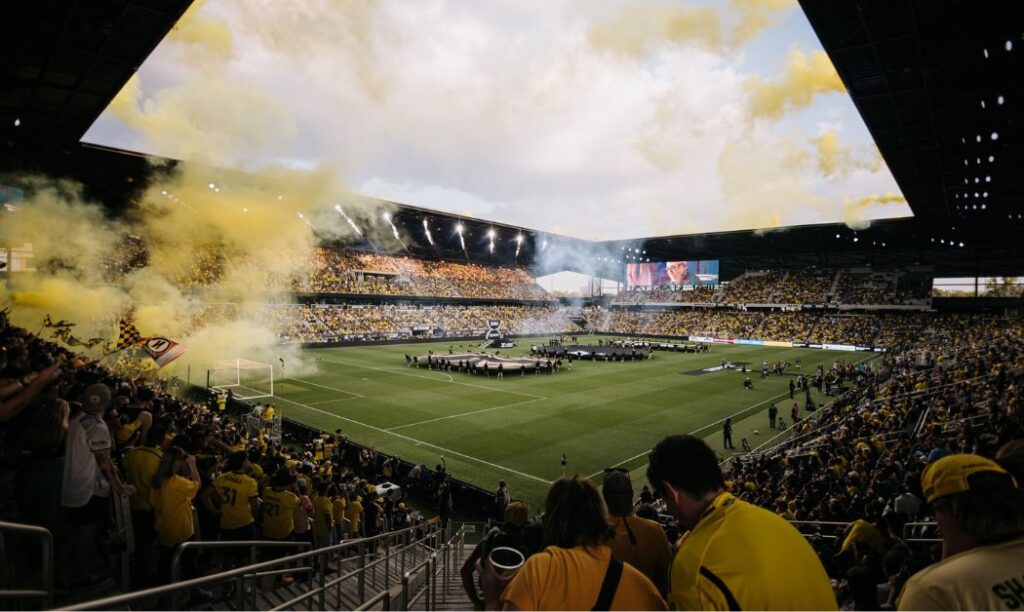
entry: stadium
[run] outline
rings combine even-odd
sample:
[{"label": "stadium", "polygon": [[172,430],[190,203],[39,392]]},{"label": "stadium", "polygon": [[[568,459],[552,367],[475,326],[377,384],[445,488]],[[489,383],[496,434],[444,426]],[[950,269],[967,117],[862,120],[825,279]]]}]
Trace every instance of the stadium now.
[{"label": "stadium", "polygon": [[1019,609],[1024,599],[1024,284],[1022,151],[1024,10],[1015,4],[945,0],[634,0],[612,3],[303,2],[253,5],[230,0],[15,2],[2,23],[0,75],[0,474],[0,606],[9,609]]}]

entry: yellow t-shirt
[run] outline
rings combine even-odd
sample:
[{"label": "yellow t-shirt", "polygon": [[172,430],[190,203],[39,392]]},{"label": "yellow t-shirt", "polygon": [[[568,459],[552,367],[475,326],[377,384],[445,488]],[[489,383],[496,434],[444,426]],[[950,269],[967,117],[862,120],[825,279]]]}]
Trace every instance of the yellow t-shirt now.
[{"label": "yellow t-shirt", "polygon": [[1024,537],[1000,543],[982,546],[948,557],[914,574],[907,582],[897,604],[900,610],[1020,610],[1024,605]]},{"label": "yellow t-shirt", "polygon": [[132,437],[142,426],[142,421],[138,419],[122,425],[118,428],[116,435],[116,439],[119,444],[126,444]]},{"label": "yellow t-shirt", "polygon": [[151,490],[150,498],[154,511],[155,527],[157,538],[161,545],[168,547],[173,547],[190,539],[194,534],[194,527],[192,501],[199,490],[199,483],[180,476],[176,475],[164,482],[160,488]]},{"label": "yellow t-shirt", "polygon": [[[614,529],[613,539],[608,544],[616,558],[635,567],[656,584],[667,585],[668,570],[671,563],[671,554],[668,539],[663,529],[657,522],[635,516],[624,517],[608,516],[608,522]],[[629,538],[632,532],[633,539]]]},{"label": "yellow t-shirt", "polygon": [[261,509],[261,525],[263,537],[274,539],[285,539],[294,531],[294,514],[301,501],[292,491],[280,491],[269,489],[264,492]]},{"label": "yellow t-shirt", "polygon": [[721,493],[714,500],[696,526],[682,538],[671,569],[669,600],[677,610],[729,609],[778,610],[837,610],[838,606],[828,577],[817,555],[805,539],[794,527],[772,512],[737,499],[729,493]]},{"label": "yellow t-shirt", "polygon": [[345,497],[340,496],[333,498],[332,502],[334,518],[335,523],[339,525],[344,525],[348,501]]},{"label": "yellow t-shirt", "polygon": [[[592,548],[576,547],[567,549],[549,545],[545,550],[530,557],[502,593],[501,599],[523,610],[590,610],[597,602],[607,568],[612,556],[611,549],[606,546]],[[638,570],[628,564],[623,564],[623,571],[610,608],[614,610],[667,610],[666,604],[651,581]]]},{"label": "yellow t-shirt", "polygon": [[334,524],[331,499],[325,496],[318,496],[313,499],[313,508],[314,512],[313,529],[315,537],[319,539],[325,538],[330,534]]},{"label": "yellow t-shirt", "polygon": [[214,484],[222,499],[220,526],[223,529],[238,529],[254,522],[250,500],[258,497],[257,482],[247,475],[230,472],[220,475],[215,479]]},{"label": "yellow t-shirt", "polygon": [[[843,543],[840,552],[846,552],[852,549],[855,545],[867,547],[879,552],[884,552],[885,545],[883,536],[874,525],[861,519],[856,519],[851,525],[851,529]],[[862,548],[861,553],[866,551]]]},{"label": "yellow t-shirt", "polygon": [[345,513],[346,518],[349,520],[349,531],[352,533],[356,533],[360,531],[363,509],[361,502],[354,500],[348,503]]},{"label": "yellow t-shirt", "polygon": [[126,479],[128,483],[136,487],[137,491],[130,499],[130,507],[132,511],[152,511],[153,507],[150,501],[150,494],[152,487],[152,480],[156,473],[163,455],[163,450],[159,447],[142,446],[130,449],[126,454],[123,460]]}]

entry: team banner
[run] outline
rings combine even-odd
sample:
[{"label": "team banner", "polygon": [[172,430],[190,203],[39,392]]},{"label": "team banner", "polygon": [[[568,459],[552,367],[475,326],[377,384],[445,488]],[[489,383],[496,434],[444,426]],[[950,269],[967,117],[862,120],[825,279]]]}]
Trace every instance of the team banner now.
[{"label": "team banner", "polygon": [[719,284],[719,260],[696,260],[689,261],[652,262],[646,263],[631,263],[626,265],[627,289],[640,288],[649,288],[669,286],[714,286]]},{"label": "team banner", "polygon": [[182,355],[185,351],[185,347],[175,341],[162,337],[151,337],[147,338],[143,338],[141,346],[146,353],[162,368]]}]

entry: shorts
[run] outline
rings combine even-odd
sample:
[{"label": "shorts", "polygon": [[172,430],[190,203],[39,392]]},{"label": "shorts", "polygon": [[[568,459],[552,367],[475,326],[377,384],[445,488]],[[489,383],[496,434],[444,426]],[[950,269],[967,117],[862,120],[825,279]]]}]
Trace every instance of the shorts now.
[{"label": "shorts", "polygon": [[155,516],[153,510],[131,510],[133,532],[136,539],[141,540],[151,540],[156,538],[155,525]]},{"label": "shorts", "polygon": [[73,525],[81,527],[94,525],[98,527],[101,531],[107,529],[111,521],[111,515],[110,498],[93,495],[90,499],[84,506],[73,508],[65,507],[69,522]]},{"label": "shorts", "polygon": [[258,539],[255,534],[254,523],[249,523],[251,524],[242,527],[231,529],[221,529],[220,534],[220,541],[246,541]]}]

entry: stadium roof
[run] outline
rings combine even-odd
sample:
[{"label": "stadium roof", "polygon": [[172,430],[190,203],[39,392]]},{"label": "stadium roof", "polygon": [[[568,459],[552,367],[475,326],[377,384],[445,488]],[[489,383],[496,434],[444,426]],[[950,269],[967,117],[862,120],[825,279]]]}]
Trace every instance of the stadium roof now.
[{"label": "stadium roof", "polygon": [[[721,259],[724,279],[747,267],[831,265],[933,265],[938,276],[1015,275],[1024,273],[1024,249],[1019,248],[1019,235],[1024,226],[1023,132],[1019,124],[1024,102],[1024,4],[1003,2],[868,0],[856,2],[800,0],[803,7],[914,212],[914,219],[877,221],[857,232],[840,223],[761,231],[738,231],[594,243],[400,204],[393,216],[414,255],[456,258],[464,255],[453,225],[462,222],[470,260],[506,264],[533,260],[536,274],[567,270],[621,279],[625,249],[637,249],[649,260]],[[143,184],[148,167],[142,156],[81,145],[81,136],[189,6],[190,0],[64,2],[45,0],[13,3],[0,26],[0,171],[40,171],[81,180],[108,205],[119,207]],[[485,237],[491,228],[499,235],[493,255]],[[424,217],[435,231],[432,246],[423,231]],[[521,232],[524,237],[518,257],[512,239]],[[562,257],[545,256],[549,249]]]}]

